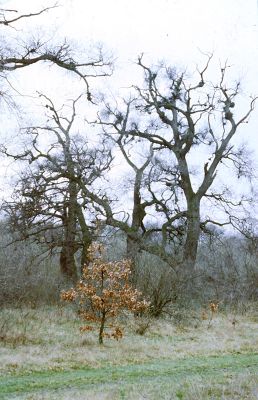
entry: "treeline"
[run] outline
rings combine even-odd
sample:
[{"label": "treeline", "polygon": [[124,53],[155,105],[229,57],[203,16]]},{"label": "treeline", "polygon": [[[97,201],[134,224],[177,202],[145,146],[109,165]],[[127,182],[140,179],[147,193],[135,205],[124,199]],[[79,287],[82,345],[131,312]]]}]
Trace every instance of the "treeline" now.
[{"label": "treeline", "polygon": [[[182,309],[201,307],[205,308],[210,301],[218,303],[220,309],[227,308],[244,312],[249,303],[257,301],[258,297],[258,275],[256,259],[257,251],[257,243],[235,236],[218,235],[213,241],[202,238],[199,249],[195,270],[191,277],[195,282],[190,291],[182,270],[174,270],[155,256],[142,252],[137,261],[135,275],[135,285],[151,303],[151,311],[154,316],[170,315],[176,318],[183,318]],[[58,266],[58,255],[44,257],[42,246],[27,241],[10,245],[12,238],[6,235],[6,225],[1,222],[0,280],[1,290],[0,305],[28,305],[35,307],[42,305],[60,304],[60,291],[65,288],[70,288],[70,282],[63,277]],[[108,259],[113,260],[122,259],[126,252],[126,236],[115,233],[101,238],[104,244],[108,245]],[[181,310],[179,314],[175,313],[179,309]]]},{"label": "treeline", "polygon": [[[200,261],[198,257],[204,249],[210,252],[208,242],[213,242],[224,226],[231,226],[250,240],[254,240],[253,225],[249,212],[253,199],[247,190],[237,197],[227,184],[220,183],[226,168],[230,168],[231,181],[248,183],[253,175],[245,148],[234,146],[234,139],[248,120],[254,108],[255,98],[251,99],[249,106],[244,112],[235,111],[239,100],[240,82],[227,83],[228,64],[220,68],[214,82],[210,81],[209,68],[213,60],[212,54],[207,56],[203,65],[190,78],[188,72],[179,71],[166,65],[149,66],[142,56],[138,57],[138,65],[143,77],[142,85],[132,86],[123,97],[104,93],[94,95],[94,79],[108,79],[113,70],[113,63],[99,49],[98,54],[78,56],[66,40],[58,45],[32,39],[24,44],[22,50],[15,41],[1,48],[1,62],[2,78],[8,82],[9,76],[17,70],[44,62],[70,72],[82,82],[82,94],[71,100],[54,100],[44,93],[39,94],[43,112],[40,119],[21,128],[16,146],[2,143],[1,154],[18,166],[19,173],[13,184],[12,194],[3,200],[1,208],[13,242],[25,241],[48,256],[55,254],[64,280],[77,281],[87,258],[88,249],[91,243],[107,237],[109,242],[120,237],[125,246],[124,256],[132,261],[132,282],[154,296],[158,289],[162,294],[169,293],[167,300],[161,301],[166,305],[183,292],[198,293],[201,287],[216,288],[219,298],[219,285],[223,288],[223,273],[230,274],[219,266],[217,271]],[[1,23],[6,35],[13,24],[25,19],[49,12],[53,6],[39,12],[12,17],[12,9],[3,13]],[[122,181],[116,181],[121,168],[127,171]],[[220,254],[217,248],[213,258],[215,264]],[[155,284],[160,281],[161,289],[152,287],[152,279]],[[200,268],[205,281],[196,277]],[[255,296],[256,291],[252,290],[248,295]]]}]

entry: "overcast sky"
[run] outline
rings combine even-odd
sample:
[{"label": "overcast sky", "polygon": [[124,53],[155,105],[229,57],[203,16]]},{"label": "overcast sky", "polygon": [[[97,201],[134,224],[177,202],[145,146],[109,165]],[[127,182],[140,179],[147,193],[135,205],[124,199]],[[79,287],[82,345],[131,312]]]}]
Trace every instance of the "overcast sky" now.
[{"label": "overcast sky", "polygon": [[[197,65],[202,66],[206,61],[204,53],[214,53],[213,62],[211,66],[211,75],[216,79],[220,70],[220,63],[227,61],[231,65],[229,78],[242,81],[243,98],[239,103],[244,115],[249,101],[249,95],[258,95],[258,23],[257,0],[59,0],[60,7],[42,16],[20,21],[15,26],[16,30],[8,29],[9,40],[18,35],[20,40],[30,38],[32,33],[36,37],[59,41],[66,37],[81,54],[96,43],[102,43],[107,52],[113,53],[116,68],[113,77],[106,82],[104,88],[112,91],[132,85],[140,78],[135,62],[139,54],[144,53],[145,61],[149,64],[165,60],[168,64],[193,71]],[[47,65],[35,65],[11,74],[12,83],[21,93],[36,96],[36,89],[63,103],[75,92],[83,90],[80,82],[66,71]],[[32,106],[31,97],[22,97],[23,118],[18,114],[18,118],[1,118],[0,139],[4,136],[4,141],[16,146],[16,124],[24,125],[26,120],[32,120],[40,114],[42,107]],[[249,124],[244,124],[235,139],[238,143],[247,142],[255,150],[254,159],[258,159],[258,104]],[[54,4],[56,0],[0,0],[1,8],[16,9],[22,13],[35,12],[43,8]],[[4,182],[9,181],[13,186],[13,179],[17,174],[17,167],[9,161],[2,162],[0,172]],[[117,160],[117,182],[111,187],[121,190],[121,186],[123,169]],[[223,179],[233,181],[230,169],[224,169]],[[234,183],[236,193],[243,189],[240,180]],[[0,197],[6,197],[7,189],[3,184],[0,190]],[[202,169],[199,152],[196,161]],[[92,86],[97,86],[95,80]]]},{"label": "overcast sky", "polygon": [[77,0],[71,1],[67,0],[64,14],[66,21],[63,31],[69,36],[85,38],[102,41],[116,50],[120,57],[124,59],[134,59],[137,53],[144,52],[155,58],[164,57],[174,62],[186,62],[199,57],[198,48],[204,51],[214,51],[217,57],[227,57],[234,62],[238,61],[243,65],[253,54],[256,48],[255,41],[257,30],[257,7],[256,0],[108,0]]},{"label": "overcast sky", "polygon": [[[59,0],[60,7],[55,11],[49,13],[47,19],[50,25],[55,25],[59,33],[78,42],[87,43],[91,41],[104,43],[108,48],[112,49],[121,62],[135,59],[139,53],[144,52],[154,60],[164,58],[174,63],[186,63],[201,60],[200,50],[206,52],[214,52],[217,58],[228,58],[231,63],[236,63],[242,72],[247,72],[257,60],[257,0]],[[43,6],[50,5],[55,1],[45,0],[2,0],[0,3],[5,7],[17,9],[25,12],[39,9]],[[37,17],[34,21],[36,27],[40,23],[41,19]]]},{"label": "overcast sky", "polygon": [[[60,7],[43,16],[21,22],[17,27],[24,31],[33,31],[46,36],[67,37],[79,49],[87,48],[89,44],[102,43],[105,49],[113,53],[116,60],[116,71],[112,85],[124,86],[132,84],[136,73],[136,68],[133,64],[139,54],[144,53],[146,61],[154,63],[163,60],[170,64],[192,70],[196,64],[202,65],[205,60],[202,52],[214,52],[213,68],[219,70],[219,62],[223,62],[227,59],[232,66],[231,71],[233,77],[242,80],[242,86],[245,93],[250,94],[258,94],[258,82],[257,75],[258,67],[257,0],[59,0]],[[22,12],[35,11],[54,3],[54,0],[0,0],[3,7],[17,9]],[[37,75],[37,67],[23,72],[24,79],[23,84],[32,82],[33,73]],[[36,85],[44,85],[45,91],[55,85],[56,79],[41,79]],[[43,31],[41,25],[45,25]]]},{"label": "overcast sky", "polygon": [[[203,52],[215,53],[212,68],[215,77],[219,67],[219,62],[224,63],[226,59],[231,66],[231,78],[241,79],[244,96],[258,94],[258,67],[257,0],[59,0],[60,7],[46,15],[25,21],[16,26],[22,32],[37,32],[46,36],[66,37],[79,49],[87,48],[90,44],[101,43],[107,51],[112,52],[116,60],[116,69],[109,87],[124,87],[134,83],[137,73],[136,67],[133,63],[139,54],[144,53],[147,61],[153,63],[163,60],[170,64],[193,70],[196,64],[202,65],[206,61]],[[68,90],[63,83],[64,74],[59,81],[60,71],[55,75],[52,70],[49,74],[49,68],[42,72],[39,79],[39,65],[22,71],[23,80],[19,80],[19,74],[13,76],[14,82],[20,90],[24,86],[28,93],[35,91],[35,87],[46,94],[60,95],[62,91],[73,90],[74,86]],[[55,3],[50,0],[0,0],[1,7],[16,9],[22,12],[32,12]],[[250,123],[242,129],[243,133],[239,136],[239,140],[246,140],[258,148],[257,132],[258,120],[258,105]],[[243,101],[243,112],[247,104]],[[10,31],[10,37],[17,33]]]}]

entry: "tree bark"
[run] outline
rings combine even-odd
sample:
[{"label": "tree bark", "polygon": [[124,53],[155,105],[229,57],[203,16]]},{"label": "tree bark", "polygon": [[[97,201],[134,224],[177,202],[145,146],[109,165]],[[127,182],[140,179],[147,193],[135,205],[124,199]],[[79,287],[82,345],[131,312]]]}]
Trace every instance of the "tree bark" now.
[{"label": "tree bark", "polygon": [[193,287],[193,277],[197,256],[198,246],[200,234],[200,199],[195,195],[188,200],[188,206],[187,215],[188,213],[187,223],[186,238],[184,247],[183,258],[182,266],[184,271],[184,276],[185,282],[187,287]]},{"label": "tree bark", "polygon": [[[139,232],[142,228],[143,224],[143,220],[146,214],[144,207],[141,201],[141,197],[140,192],[142,181],[142,177],[144,169],[137,169],[136,173],[134,185],[134,200],[132,216],[131,230],[135,232]],[[127,233],[127,243],[126,256],[131,262],[131,278],[130,280],[132,284],[135,284],[136,275],[136,264],[138,256],[140,251],[139,244],[129,236],[131,235]]]},{"label": "tree bark", "polygon": [[126,258],[131,261],[131,273],[130,282],[133,284],[135,284],[136,276],[136,265],[138,256],[140,251],[138,243],[127,235],[127,241],[126,246],[127,244],[126,251]]},{"label": "tree bark", "polygon": [[85,265],[88,261],[88,249],[90,245],[92,242],[92,236],[90,231],[85,221],[85,220],[81,206],[77,203],[77,213],[78,221],[80,226],[82,238],[81,262],[81,274],[83,273],[83,269]]},{"label": "tree bark", "polygon": [[77,186],[75,182],[70,182],[68,191],[69,195],[68,203],[66,203],[66,207],[64,211],[64,236],[63,245],[60,254],[60,265],[61,273],[65,276],[74,281],[78,280],[78,276],[75,259],[75,254],[78,249],[76,242],[76,233],[77,211]]}]

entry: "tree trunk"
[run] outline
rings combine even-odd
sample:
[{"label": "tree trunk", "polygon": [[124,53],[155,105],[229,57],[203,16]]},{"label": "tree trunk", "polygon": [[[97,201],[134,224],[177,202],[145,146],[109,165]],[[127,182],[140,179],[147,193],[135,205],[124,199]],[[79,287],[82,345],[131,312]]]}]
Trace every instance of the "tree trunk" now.
[{"label": "tree trunk", "polygon": [[75,182],[70,182],[68,190],[69,195],[69,199],[66,205],[64,212],[64,237],[63,244],[60,255],[60,265],[61,273],[65,276],[74,281],[76,281],[78,278],[77,270],[75,260],[75,254],[78,250],[78,246],[76,242],[76,238],[77,206],[77,186]]},{"label": "tree trunk", "polygon": [[[99,344],[103,344],[103,337],[104,327],[106,319],[106,314],[104,302],[103,298],[102,297],[102,306],[103,307],[101,313],[101,320],[99,334]],[[102,296],[104,287],[104,271],[102,268],[101,275],[101,296]]]},{"label": "tree trunk", "polygon": [[64,242],[60,253],[60,268],[61,272],[65,277],[74,282],[76,282],[78,278],[75,260],[74,256],[76,251],[75,252],[72,245],[71,247],[71,242],[67,241],[68,242]]},{"label": "tree trunk", "polygon": [[127,237],[126,258],[131,261],[131,273],[130,282],[133,284],[135,284],[136,278],[136,264],[139,253],[140,252],[138,243],[132,239],[131,240],[130,236],[127,236]]},{"label": "tree trunk", "polygon": [[[132,220],[131,229],[136,233],[140,232],[143,228],[143,220],[146,214],[144,207],[141,201],[140,188],[141,190],[142,177],[144,169],[138,169],[136,173],[134,185],[134,200],[132,216]],[[131,278],[130,280],[132,284],[135,284],[136,278],[135,273],[136,275],[136,264],[138,256],[140,251],[139,244],[128,235],[127,236],[127,245],[126,256],[131,262]]]},{"label": "tree trunk", "polygon": [[193,286],[193,276],[195,268],[196,261],[200,234],[200,202],[198,198],[192,197],[188,202],[188,208],[187,212],[188,216],[187,221],[187,226],[186,239],[184,247],[183,259],[182,266],[184,270],[183,274],[185,278],[187,287]]},{"label": "tree trunk", "polygon": [[92,236],[90,231],[85,221],[84,215],[81,207],[78,203],[77,206],[77,215],[79,224],[81,229],[82,241],[81,260],[81,274],[83,273],[83,269],[85,265],[88,261],[88,249],[90,245],[92,242]]},{"label": "tree trunk", "polygon": [[105,321],[105,311],[103,311],[102,314],[100,327],[99,334],[99,344],[101,344],[102,346],[103,342],[103,336]]}]

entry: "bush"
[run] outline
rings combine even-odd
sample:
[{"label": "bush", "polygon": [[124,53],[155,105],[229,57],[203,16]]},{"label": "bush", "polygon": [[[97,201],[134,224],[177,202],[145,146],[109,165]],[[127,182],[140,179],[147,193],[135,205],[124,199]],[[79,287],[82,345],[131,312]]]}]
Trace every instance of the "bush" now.
[{"label": "bush", "polygon": [[15,242],[15,236],[12,237],[11,234],[6,233],[7,228],[4,223],[0,221],[0,306],[16,306],[19,304],[24,304],[36,306],[43,304],[54,304],[61,300],[57,294],[61,288],[67,286],[59,271],[59,266],[58,257],[44,254],[46,249],[39,245],[30,241],[20,242]]}]

